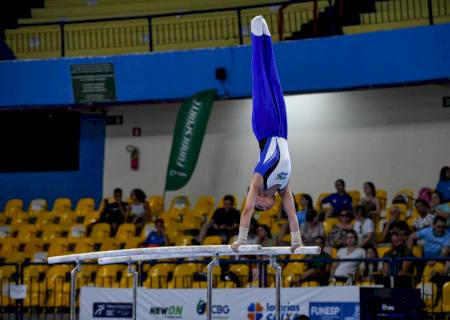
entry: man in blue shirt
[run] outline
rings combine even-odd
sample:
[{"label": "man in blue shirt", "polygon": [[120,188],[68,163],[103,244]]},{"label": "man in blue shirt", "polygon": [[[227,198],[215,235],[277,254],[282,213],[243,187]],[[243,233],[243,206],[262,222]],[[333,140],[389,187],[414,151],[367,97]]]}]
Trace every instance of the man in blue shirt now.
[{"label": "man in blue shirt", "polygon": [[335,187],[337,192],[330,195],[324,198],[321,203],[322,210],[325,212],[325,218],[333,217],[337,217],[343,211],[352,211],[352,199],[350,195],[346,193],[345,187],[345,183],[343,179],[338,179],[335,183]]},{"label": "man in blue shirt", "polygon": [[416,239],[421,239],[425,241],[423,248],[423,257],[428,258],[442,257],[446,257],[449,253],[450,243],[450,232],[447,227],[446,220],[444,217],[437,216],[434,221],[432,227],[428,227],[420,230],[410,235],[408,246],[412,248]]},{"label": "man in blue shirt", "polygon": [[149,233],[149,234],[143,243],[144,248],[145,247],[150,247],[165,246],[169,244],[169,241],[165,231],[164,222],[162,219],[157,219],[155,222],[155,226],[156,230]]}]

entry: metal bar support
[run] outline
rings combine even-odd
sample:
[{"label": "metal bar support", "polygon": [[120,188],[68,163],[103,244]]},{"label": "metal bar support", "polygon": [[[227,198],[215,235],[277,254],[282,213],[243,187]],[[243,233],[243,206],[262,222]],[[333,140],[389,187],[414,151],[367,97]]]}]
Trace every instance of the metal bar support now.
[{"label": "metal bar support", "polygon": [[278,262],[276,260],[276,256],[270,256],[270,264],[276,271],[276,320],[281,320],[281,279],[282,269]]},{"label": "metal bar support", "polygon": [[132,276],[132,290],[133,288],[132,297],[132,319],[135,320],[137,319],[137,292],[139,277],[139,273],[137,268],[135,264],[130,260],[128,263],[128,273],[133,275]]},{"label": "metal bar support", "polygon": [[239,9],[237,10],[238,20],[239,37],[239,44],[243,45],[243,35],[242,24],[242,20],[241,9]]},{"label": "metal bar support", "polygon": [[212,261],[207,265],[207,319],[210,320],[212,319],[212,296],[213,278],[213,274],[212,274],[214,267],[218,266],[219,264],[219,255],[215,254]]},{"label": "metal bar support", "polygon": [[75,267],[71,270],[70,275],[71,279],[70,296],[70,320],[76,320],[76,278],[77,274],[80,270],[80,263],[78,260]]}]

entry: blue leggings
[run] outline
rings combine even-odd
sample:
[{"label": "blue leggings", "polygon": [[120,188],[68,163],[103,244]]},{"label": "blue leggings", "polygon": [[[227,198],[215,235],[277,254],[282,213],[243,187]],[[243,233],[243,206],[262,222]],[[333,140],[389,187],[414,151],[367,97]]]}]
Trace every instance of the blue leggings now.
[{"label": "blue leggings", "polygon": [[286,107],[274,57],[271,38],[266,35],[257,36],[253,34],[251,35],[252,45],[252,87],[253,101],[252,124],[253,131],[258,142],[263,141],[271,137],[281,137],[287,139],[287,126]]}]

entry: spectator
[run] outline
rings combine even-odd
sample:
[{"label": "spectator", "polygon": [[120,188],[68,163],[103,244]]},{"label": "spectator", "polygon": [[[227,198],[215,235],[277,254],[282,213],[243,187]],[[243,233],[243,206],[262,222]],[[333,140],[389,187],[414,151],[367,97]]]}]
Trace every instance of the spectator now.
[{"label": "spectator", "polygon": [[132,203],[128,206],[127,215],[127,222],[132,223],[136,225],[137,233],[139,233],[139,230],[142,229],[145,224],[146,223],[151,221],[150,216],[150,210],[147,202],[145,193],[140,189],[135,189],[131,192],[130,196]]},{"label": "spectator", "polygon": [[341,211],[339,217],[339,223],[333,226],[328,237],[328,245],[335,248],[340,248],[344,246],[348,243],[347,238],[347,233],[354,230],[351,222],[352,220],[352,211]]},{"label": "spectator", "polygon": [[[403,229],[405,228],[398,227],[391,235],[391,248],[384,254],[383,258],[392,260],[398,258],[413,257],[413,254],[410,248],[406,245],[406,241],[408,237],[409,233],[409,228]],[[411,284],[414,267],[412,261],[408,261],[404,260],[406,261],[402,261],[400,266],[396,266],[387,262],[383,262],[383,274],[386,280],[387,280],[385,284],[389,287],[389,282],[387,277],[394,274],[396,267],[398,267],[399,272],[395,276],[395,281],[401,283],[407,283]],[[392,266],[394,269],[391,269]]]},{"label": "spectator", "polygon": [[443,198],[443,202],[450,202],[450,167],[445,166],[441,169],[439,182],[437,184],[435,189],[442,194]]},{"label": "spectator", "polygon": [[450,232],[447,227],[446,219],[442,217],[438,216],[434,220],[432,227],[427,227],[411,234],[408,244],[409,248],[412,248],[415,240],[419,239],[424,240],[423,253],[423,257],[428,258],[433,258],[442,256],[445,257],[449,254],[450,240]]},{"label": "spectator", "polygon": [[[111,225],[111,236],[115,236],[115,234],[118,228],[125,220],[127,207],[127,203],[122,201],[122,189],[116,187],[113,194],[114,201],[110,203],[108,199],[104,199],[104,207],[102,211],[99,220],[95,223],[107,223]],[[94,224],[88,226],[88,230],[91,230]]]},{"label": "spectator", "polygon": [[399,229],[404,230],[409,230],[409,227],[407,223],[401,218],[402,213],[401,208],[395,205],[390,208],[390,216],[386,222],[383,227],[382,236],[382,241],[383,243],[387,243],[392,242],[390,238],[392,233]]},{"label": "spectator", "polygon": [[[359,273],[361,281],[365,281],[367,282],[380,284],[382,282],[381,278],[383,273],[383,265],[382,261],[365,261],[360,264],[359,269]],[[378,253],[376,249],[373,244],[368,244],[364,247],[366,259],[379,259]]]},{"label": "spectator", "polygon": [[320,221],[316,210],[309,210],[306,216],[306,222],[300,226],[300,230],[302,239],[304,245],[313,245],[317,237],[324,237],[324,230],[323,225]]},{"label": "spectator", "polygon": [[[304,272],[300,275],[300,283],[305,282],[312,281],[316,281],[322,286],[328,285],[328,280],[330,276],[330,263],[320,261],[314,262],[315,261],[306,263]],[[314,245],[321,247],[321,253],[318,255],[309,255],[305,256],[305,259],[331,259],[330,255],[324,251],[325,242],[325,238],[321,236],[317,236],[314,240]]]},{"label": "spectator", "polygon": [[436,216],[441,216],[447,219],[447,224],[449,227],[450,223],[450,204],[448,203],[444,203],[442,194],[438,191],[433,191],[431,197],[430,207],[431,213],[432,213]]},{"label": "spectator", "polygon": [[274,246],[275,244],[274,238],[273,240],[270,228],[266,225],[260,224],[257,228],[257,240],[256,244],[266,247]]},{"label": "spectator", "polygon": [[358,245],[361,247],[365,247],[368,243],[373,243],[374,239],[374,233],[375,229],[373,221],[369,218],[367,218],[365,208],[361,206],[357,206],[354,211],[355,221],[352,228],[356,231],[359,240]]},{"label": "spectator", "polygon": [[301,225],[304,223],[305,223],[306,217],[306,215],[308,211],[313,209],[313,201],[310,195],[308,194],[302,194],[300,200],[300,204],[301,210],[297,211],[297,218],[300,226]]},{"label": "spectator", "polygon": [[155,226],[156,230],[153,231],[149,233],[149,234],[141,246],[146,247],[152,247],[165,246],[169,245],[169,241],[165,230],[164,222],[162,219],[159,219],[155,220]]},{"label": "spectator", "polygon": [[233,208],[234,202],[234,198],[230,195],[226,195],[223,200],[223,208],[216,209],[211,219],[203,225],[197,240],[200,244],[206,236],[211,235],[218,235],[222,237],[223,243],[228,243],[230,236],[231,236],[237,233],[240,221],[240,215],[239,211]]},{"label": "spectator", "polygon": [[378,219],[378,218],[381,212],[381,205],[380,201],[376,196],[376,190],[375,185],[371,182],[366,182],[364,185],[364,192],[365,196],[363,198],[361,202],[361,205],[364,209],[368,216],[376,221],[378,221],[374,219]]},{"label": "spectator", "polygon": [[[346,261],[342,262],[335,262],[332,264],[330,278],[331,281],[336,281],[343,282],[347,284],[352,284],[357,277],[358,267],[361,261]],[[346,237],[346,245],[338,250],[337,255],[337,259],[365,259],[365,253],[364,249],[357,247],[357,241],[358,241],[356,232],[353,230],[348,230]]]},{"label": "spectator", "polygon": [[335,187],[337,192],[330,195],[324,198],[321,202],[322,209],[325,214],[325,218],[338,216],[343,210],[352,210],[352,199],[350,195],[346,193],[344,180],[339,179],[335,181]]},{"label": "spectator", "polygon": [[416,218],[413,223],[413,227],[414,231],[417,231],[429,226],[433,224],[434,218],[434,214],[430,213],[430,209],[429,205],[426,201],[422,200],[416,200],[415,202],[415,206],[417,211],[419,215],[420,216]]}]

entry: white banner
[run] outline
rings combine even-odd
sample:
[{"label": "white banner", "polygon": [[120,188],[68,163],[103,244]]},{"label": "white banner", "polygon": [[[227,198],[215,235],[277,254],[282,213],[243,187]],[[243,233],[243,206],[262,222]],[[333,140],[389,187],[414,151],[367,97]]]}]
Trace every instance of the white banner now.
[{"label": "white banner", "polygon": [[[359,320],[359,287],[350,287],[338,286],[336,287],[290,288],[282,288],[282,320],[293,320],[302,315],[307,315],[312,320],[324,319],[329,320]],[[152,289],[138,288],[137,313],[139,319],[163,320],[170,319],[206,319],[206,289]],[[214,289],[212,308],[213,319],[224,320],[248,319],[253,320],[270,320],[275,319],[275,289],[267,288],[248,288],[246,289]],[[84,287],[81,291],[81,300],[80,320],[104,320],[109,319],[122,320],[131,319],[132,306],[131,302],[132,294],[131,289],[115,289]]]}]

